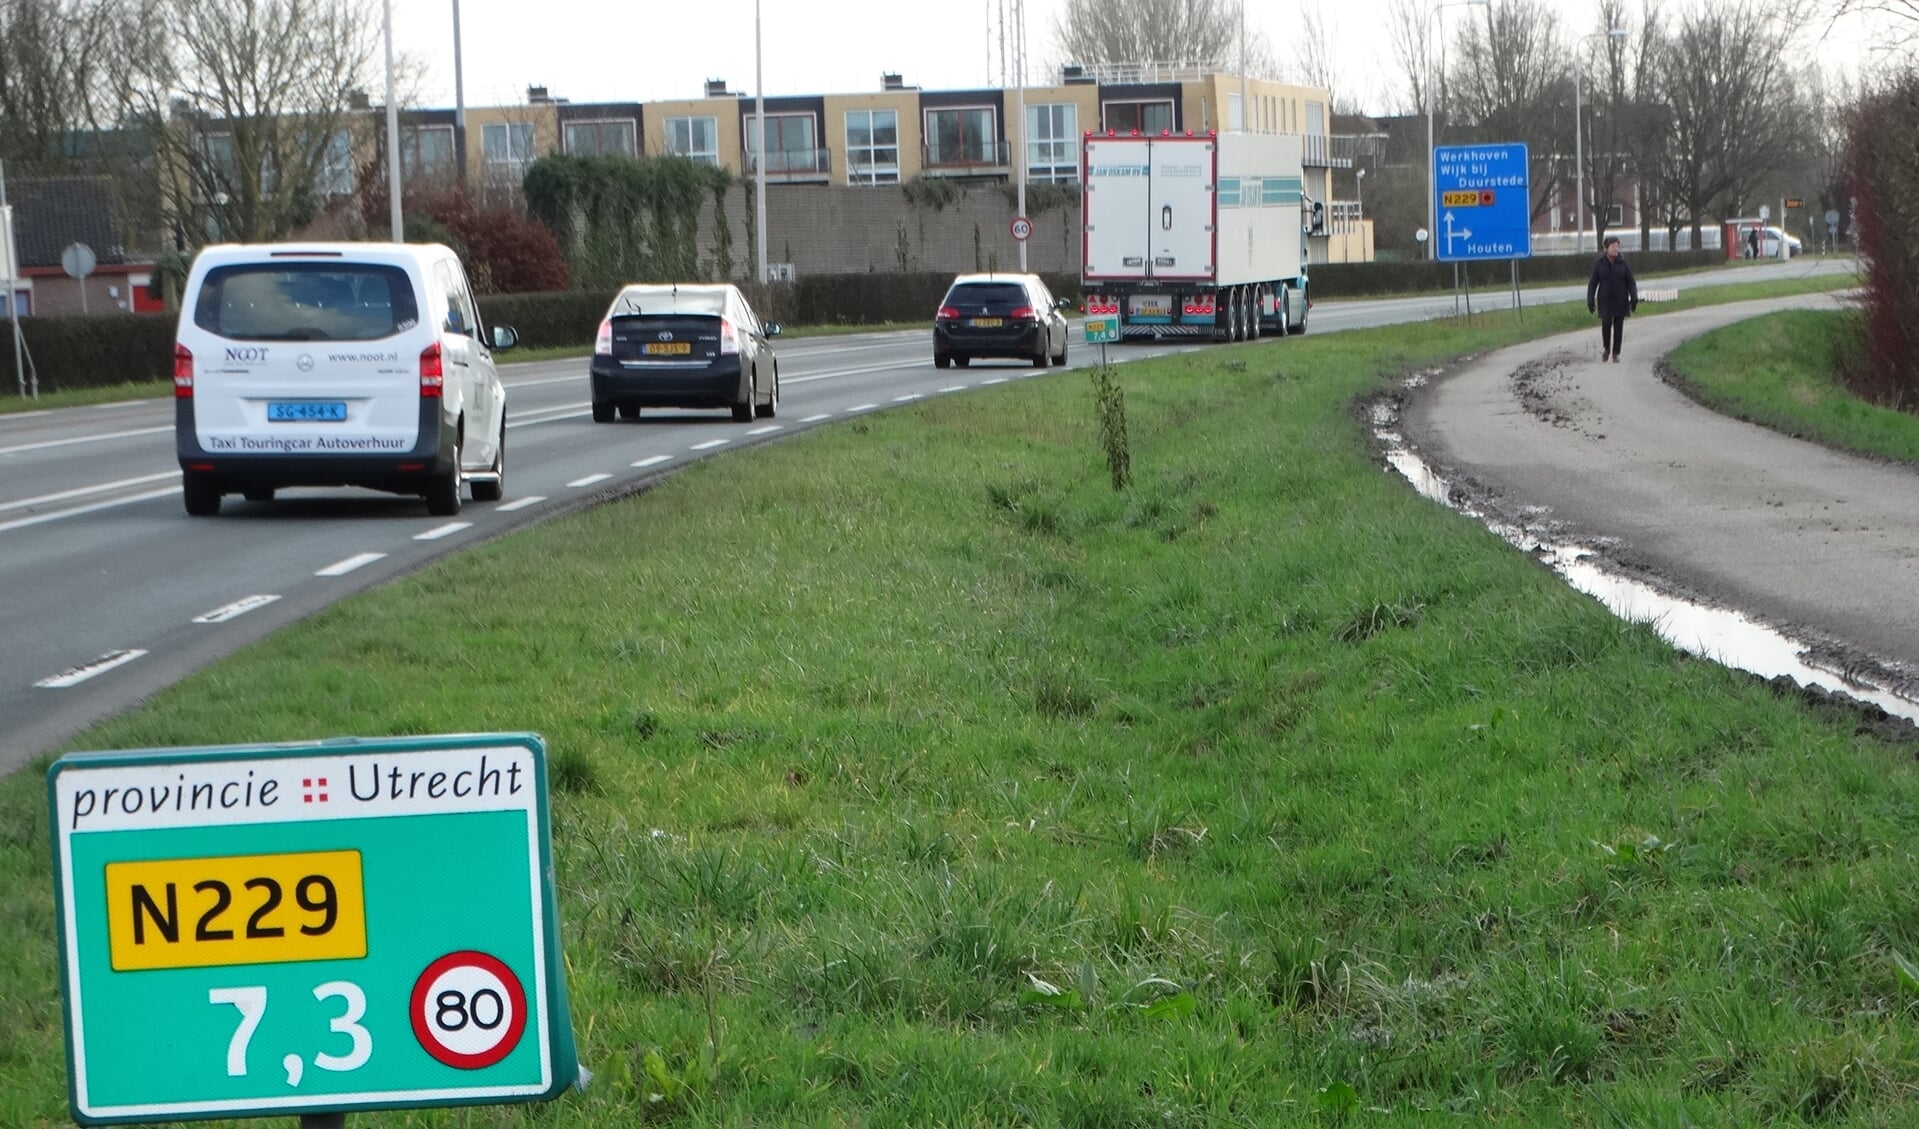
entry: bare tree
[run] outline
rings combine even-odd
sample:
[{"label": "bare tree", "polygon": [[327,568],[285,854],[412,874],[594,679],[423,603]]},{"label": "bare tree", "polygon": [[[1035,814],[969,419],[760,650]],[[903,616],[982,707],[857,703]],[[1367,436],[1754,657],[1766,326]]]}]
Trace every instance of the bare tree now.
[{"label": "bare tree", "polygon": [[[1541,0],[1504,0],[1485,8],[1484,26],[1470,26],[1461,33],[1459,59],[1446,76],[1458,117],[1486,140],[1526,142],[1534,153],[1555,152],[1559,139],[1568,137],[1566,107],[1566,54],[1559,41],[1557,15]],[[1534,161],[1535,216],[1555,197],[1561,173],[1555,163]]]},{"label": "bare tree", "polygon": [[77,131],[97,129],[101,122],[104,44],[112,38],[108,29],[120,11],[108,0],[0,0],[0,156],[28,172],[63,172],[72,164],[69,140]]},{"label": "bare tree", "polygon": [[[1107,63],[1180,62],[1237,66],[1242,54],[1242,8],[1239,0],[1066,0],[1054,21],[1054,34],[1065,61],[1086,64]],[[1271,49],[1257,32],[1248,32],[1245,45],[1247,70],[1269,75],[1275,72]]]},{"label": "bare tree", "polygon": [[1391,0],[1387,29],[1393,57],[1400,67],[1407,85],[1405,101],[1399,106],[1404,112],[1423,114],[1433,105],[1435,82],[1431,36],[1436,10],[1421,0]]},{"label": "bare tree", "polygon": [[[1575,141],[1575,155],[1583,150],[1585,203],[1600,246],[1609,224],[1609,211],[1626,179],[1636,169],[1637,140],[1647,127],[1647,116],[1642,111],[1656,56],[1660,15],[1650,3],[1642,12],[1638,36],[1613,37],[1610,32],[1631,27],[1626,0],[1601,0],[1598,10],[1599,22],[1596,31],[1575,36],[1573,62],[1585,97],[1574,100],[1585,116],[1584,123],[1575,120],[1575,129],[1585,127],[1584,145]],[[1599,48],[1594,52],[1581,51],[1581,45],[1591,42]]]},{"label": "bare tree", "polygon": [[1671,117],[1671,159],[1665,169],[1665,189],[1688,218],[1697,247],[1704,218],[1714,207],[1740,211],[1769,170],[1785,162],[1793,154],[1796,99],[1790,72],[1780,64],[1786,26],[1769,10],[1743,0],[1738,3],[1714,3],[1682,17],[1664,61],[1661,84]]},{"label": "bare tree", "polygon": [[1347,106],[1338,62],[1334,55],[1329,34],[1318,5],[1303,10],[1298,26],[1298,37],[1295,44],[1295,61],[1299,74],[1306,83],[1327,90],[1330,110],[1335,113],[1349,112],[1353,107]]},{"label": "bare tree", "polygon": [[123,29],[118,47],[126,75],[118,95],[125,117],[147,123],[161,172],[158,185],[189,244],[211,239],[269,240],[283,237],[313,219],[322,197],[345,189],[342,182],[372,121],[354,102],[369,83],[379,23],[366,0],[149,0],[153,17]]}]

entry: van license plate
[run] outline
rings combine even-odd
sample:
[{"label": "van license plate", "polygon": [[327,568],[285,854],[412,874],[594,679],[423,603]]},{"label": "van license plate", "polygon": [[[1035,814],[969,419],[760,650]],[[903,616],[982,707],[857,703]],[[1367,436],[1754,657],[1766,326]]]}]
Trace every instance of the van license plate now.
[{"label": "van license plate", "polygon": [[342,402],[306,402],[269,402],[267,418],[269,422],[344,422],[347,418],[346,404]]}]

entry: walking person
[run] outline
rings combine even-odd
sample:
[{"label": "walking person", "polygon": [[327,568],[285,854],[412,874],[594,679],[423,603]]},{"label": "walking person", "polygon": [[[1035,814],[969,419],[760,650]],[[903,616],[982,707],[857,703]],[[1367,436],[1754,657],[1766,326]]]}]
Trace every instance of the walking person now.
[{"label": "walking person", "polygon": [[1589,311],[1600,315],[1602,332],[1602,361],[1618,362],[1623,336],[1623,321],[1636,309],[1638,294],[1635,280],[1630,266],[1620,252],[1620,240],[1616,235],[1605,238],[1603,253],[1595,262],[1589,281],[1586,298]]},{"label": "walking person", "polygon": [[1747,236],[1747,258],[1755,260],[1759,257],[1760,237],[1760,229],[1756,226],[1748,227]]}]

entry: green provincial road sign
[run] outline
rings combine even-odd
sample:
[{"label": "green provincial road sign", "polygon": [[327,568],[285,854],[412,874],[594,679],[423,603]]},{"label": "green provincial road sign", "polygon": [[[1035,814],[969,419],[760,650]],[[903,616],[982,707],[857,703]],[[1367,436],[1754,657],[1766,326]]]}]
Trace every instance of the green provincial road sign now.
[{"label": "green provincial road sign", "polygon": [[527,733],[72,754],[51,766],[49,789],[72,1114],[83,1125],[530,1101],[554,1098],[580,1077],[562,971],[552,873],[544,744]]}]

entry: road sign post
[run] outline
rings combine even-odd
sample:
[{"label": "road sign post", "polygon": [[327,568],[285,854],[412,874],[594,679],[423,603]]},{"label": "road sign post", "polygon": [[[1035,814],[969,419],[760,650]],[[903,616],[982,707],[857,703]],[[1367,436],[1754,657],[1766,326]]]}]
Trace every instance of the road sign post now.
[{"label": "road sign post", "polygon": [[550,1100],[581,1079],[562,973],[550,850],[544,745],[532,734],[486,735],[75,754],[57,760],[48,776],[72,1115],[83,1125],[220,1117],[301,1115],[316,1124],[350,1111]]},{"label": "road sign post", "polygon": [[1530,224],[1531,207],[1528,146],[1522,143],[1492,143],[1488,144],[1437,147],[1434,151],[1436,230],[1432,233],[1437,260],[1460,262],[1528,258],[1532,255]]}]

